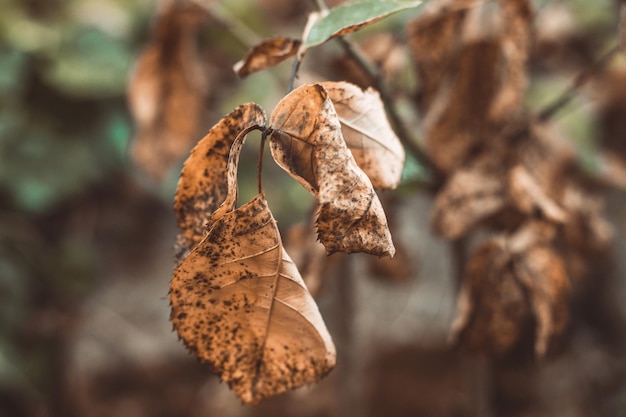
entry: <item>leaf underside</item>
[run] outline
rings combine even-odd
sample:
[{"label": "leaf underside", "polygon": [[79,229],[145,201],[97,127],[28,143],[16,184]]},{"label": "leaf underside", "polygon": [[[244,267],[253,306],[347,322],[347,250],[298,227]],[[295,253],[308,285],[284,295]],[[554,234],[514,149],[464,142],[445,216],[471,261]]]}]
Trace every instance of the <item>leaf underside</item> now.
[{"label": "leaf underside", "polygon": [[395,189],[400,182],[405,158],[405,151],[400,141],[393,131],[387,119],[384,106],[377,91],[370,88],[364,91],[356,85],[346,82],[322,82],[321,84],[327,91],[337,113],[341,126],[344,139],[359,167],[367,174],[375,188],[384,189]]}]

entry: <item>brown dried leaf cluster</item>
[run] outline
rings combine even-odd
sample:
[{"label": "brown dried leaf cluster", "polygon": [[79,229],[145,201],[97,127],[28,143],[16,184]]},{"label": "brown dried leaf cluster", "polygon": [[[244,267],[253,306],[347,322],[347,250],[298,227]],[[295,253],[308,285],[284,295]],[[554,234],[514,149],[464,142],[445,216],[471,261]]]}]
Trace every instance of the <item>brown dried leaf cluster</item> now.
[{"label": "brown dried leaf cluster", "polygon": [[151,41],[138,58],[128,89],[129,106],[135,121],[136,131],[132,146],[132,157],[137,165],[155,179],[161,179],[175,163],[187,153],[197,139],[208,86],[205,71],[197,52],[196,37],[201,27],[208,22],[209,16],[202,8],[192,3],[178,2],[169,2],[156,18]]},{"label": "brown dried leaf cluster", "polygon": [[476,248],[466,265],[453,333],[461,343],[477,351],[502,355],[533,336],[536,355],[544,355],[563,331],[567,321],[567,304],[570,282],[581,275],[581,254],[605,252],[612,232],[602,215],[602,204],[574,175],[575,159],[573,150],[549,123],[537,121],[532,115],[525,115],[521,107],[527,77],[525,68],[529,53],[531,6],[527,0],[500,0],[492,2],[443,0],[432,2],[429,10],[409,26],[411,48],[417,64],[421,85],[420,106],[424,114],[425,143],[428,154],[447,179],[436,197],[431,219],[434,230],[448,239],[459,239],[482,227],[502,237],[489,239]]},{"label": "brown dried leaf cluster", "polygon": [[461,292],[458,300],[457,315],[453,328],[453,337],[471,349],[479,352],[491,354],[503,354],[512,349],[523,337],[530,327],[534,324],[534,348],[537,355],[542,356],[546,354],[550,341],[562,333],[567,322],[567,297],[569,282],[564,262],[555,251],[544,245],[515,245],[516,235],[508,238],[493,239],[481,244],[472,254],[466,267]]},{"label": "brown dried leaf cluster", "polygon": [[[393,255],[394,249],[382,206],[367,175],[358,166],[342,135],[343,124],[360,161],[378,182],[388,187],[396,186],[404,156],[395,146],[397,139],[381,116],[382,104],[374,92],[361,90],[349,84],[330,83],[342,113],[338,116],[326,90],[319,84],[301,87],[280,101],[268,122],[264,110],[254,103],[243,104],[219,121],[193,149],[182,170],[174,204],[179,227],[179,261],[170,288],[171,319],[177,332],[187,347],[225,381],[245,403],[255,404],[267,397],[319,380],[335,366],[335,349],[318,309],[298,269],[285,250],[275,222],[262,191],[249,202],[237,208],[237,172],[239,156],[247,134],[253,130],[262,130],[264,136],[271,133],[270,143],[275,160],[317,197],[319,206],[315,226],[327,252],[367,252],[379,255]],[[310,257],[307,274],[319,286],[326,255],[313,238],[304,249]]]},{"label": "brown dried leaf cluster", "polygon": [[520,105],[526,84],[525,64],[528,56],[530,20],[531,15],[529,2],[522,0],[502,0],[495,2],[481,2],[453,1],[443,7],[434,1],[431,12],[426,12],[409,25],[410,46],[417,65],[421,85],[420,106],[425,115],[424,122],[426,149],[434,164],[444,173],[449,173],[458,168],[479,148],[489,145],[489,140],[510,118]]},{"label": "brown dried leaf cluster", "polygon": [[[560,224],[567,220],[567,215],[560,201],[566,170],[572,160],[572,152],[549,127],[535,123],[525,118],[505,135],[494,138],[494,145],[477,155],[451,175],[437,196],[433,210],[432,220],[434,229],[443,236],[453,239],[461,237],[480,225],[502,213],[517,212],[522,217],[534,217],[538,216]],[[509,230],[513,230],[520,223],[510,222]]]}]

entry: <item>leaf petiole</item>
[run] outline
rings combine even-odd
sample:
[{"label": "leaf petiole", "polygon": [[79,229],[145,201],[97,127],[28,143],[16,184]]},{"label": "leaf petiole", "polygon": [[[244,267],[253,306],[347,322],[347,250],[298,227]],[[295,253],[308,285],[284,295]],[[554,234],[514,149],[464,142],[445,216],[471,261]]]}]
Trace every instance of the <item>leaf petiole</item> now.
[{"label": "leaf petiole", "polygon": [[273,129],[269,128],[263,128],[262,133],[260,145],[258,161],[257,170],[257,177],[258,193],[261,194],[262,192],[262,166],[264,151],[265,144],[267,136],[273,132]]}]

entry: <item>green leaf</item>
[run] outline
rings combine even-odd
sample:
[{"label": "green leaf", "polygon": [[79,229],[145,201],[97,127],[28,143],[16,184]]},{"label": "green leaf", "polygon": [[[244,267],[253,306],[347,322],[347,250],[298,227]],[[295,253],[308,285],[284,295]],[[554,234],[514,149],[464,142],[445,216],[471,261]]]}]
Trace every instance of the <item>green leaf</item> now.
[{"label": "green leaf", "polygon": [[363,1],[345,4],[330,10],[327,14],[314,23],[306,37],[303,47],[308,48],[321,44],[335,37],[354,32],[362,27],[375,22],[391,14],[421,5],[423,1],[396,1],[374,0]]}]

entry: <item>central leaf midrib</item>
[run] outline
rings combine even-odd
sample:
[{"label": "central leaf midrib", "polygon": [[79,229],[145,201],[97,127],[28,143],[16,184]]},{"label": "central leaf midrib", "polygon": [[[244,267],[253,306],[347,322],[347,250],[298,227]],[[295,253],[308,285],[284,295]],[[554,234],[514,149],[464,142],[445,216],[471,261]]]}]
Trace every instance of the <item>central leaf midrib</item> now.
[{"label": "central leaf midrib", "polygon": [[275,223],[274,223],[273,231],[277,242],[273,250],[276,250],[277,254],[276,261],[275,259],[276,270],[274,274],[272,293],[270,300],[270,306],[268,310],[266,323],[265,325],[262,343],[260,344],[261,354],[257,362],[255,376],[251,388],[256,391],[260,376],[260,370],[264,360],[266,349],[266,345],[269,333],[269,329],[277,291],[278,287],[278,282],[280,278],[280,274],[282,259],[282,243]]}]

